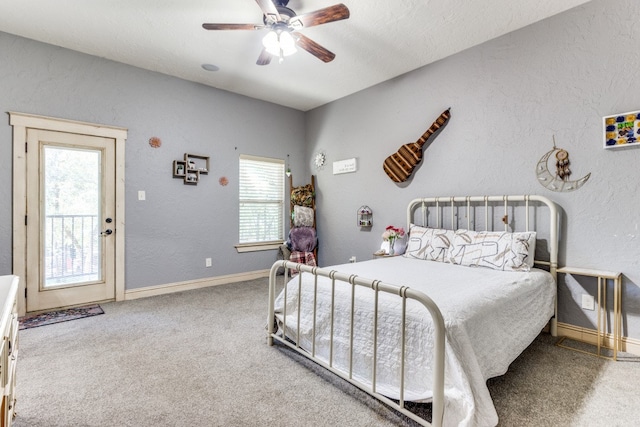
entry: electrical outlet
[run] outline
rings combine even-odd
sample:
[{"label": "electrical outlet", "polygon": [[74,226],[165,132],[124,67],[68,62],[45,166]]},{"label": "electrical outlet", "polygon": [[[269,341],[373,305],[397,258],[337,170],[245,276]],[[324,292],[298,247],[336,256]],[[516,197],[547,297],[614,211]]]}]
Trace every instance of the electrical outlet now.
[{"label": "electrical outlet", "polygon": [[351,256],[349,260],[350,263],[355,263],[356,261],[356,256]]},{"label": "electrical outlet", "polygon": [[212,258],[206,258],[205,261],[205,266],[207,267],[211,267],[212,265]]},{"label": "electrical outlet", "polygon": [[588,310],[594,310],[594,298],[592,295],[586,294],[582,294],[582,298],[581,305],[583,309]]}]

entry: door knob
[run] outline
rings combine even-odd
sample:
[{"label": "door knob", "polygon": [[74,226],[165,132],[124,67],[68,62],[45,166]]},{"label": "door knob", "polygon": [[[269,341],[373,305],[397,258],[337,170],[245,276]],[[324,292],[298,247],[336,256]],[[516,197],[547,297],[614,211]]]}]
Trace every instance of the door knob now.
[{"label": "door knob", "polygon": [[114,232],[110,229],[108,229],[104,231],[100,234],[103,235],[110,235]]}]

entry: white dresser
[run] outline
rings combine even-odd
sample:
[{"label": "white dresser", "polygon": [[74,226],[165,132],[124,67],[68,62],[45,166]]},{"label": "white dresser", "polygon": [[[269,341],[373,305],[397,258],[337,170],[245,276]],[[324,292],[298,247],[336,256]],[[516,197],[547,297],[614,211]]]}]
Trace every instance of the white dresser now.
[{"label": "white dresser", "polygon": [[0,390],[2,390],[0,420],[0,427],[6,427],[11,425],[14,417],[15,405],[15,381],[16,365],[18,353],[18,330],[17,293],[19,280],[18,276],[0,276],[0,330],[2,333],[2,341],[0,344]]}]

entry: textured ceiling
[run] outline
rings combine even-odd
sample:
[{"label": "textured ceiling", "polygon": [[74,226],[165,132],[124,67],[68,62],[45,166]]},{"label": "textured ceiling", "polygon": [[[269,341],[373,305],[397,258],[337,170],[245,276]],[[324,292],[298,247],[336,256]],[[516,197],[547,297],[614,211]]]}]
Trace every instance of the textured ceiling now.
[{"label": "textured ceiling", "polygon": [[[209,31],[202,29],[203,22],[262,24],[262,12],[254,0],[0,0],[0,31],[9,33],[67,48],[305,111],[335,100],[584,3],[590,0],[401,0],[391,1],[369,0],[290,0],[288,7],[300,15],[342,2],[351,10],[349,19],[303,29],[299,31],[336,54],[332,62],[324,63],[305,51],[300,50],[279,64],[277,60],[266,66],[255,65],[261,50],[261,39],[267,30]],[[210,72],[202,69],[201,64],[214,64],[220,71]]]}]

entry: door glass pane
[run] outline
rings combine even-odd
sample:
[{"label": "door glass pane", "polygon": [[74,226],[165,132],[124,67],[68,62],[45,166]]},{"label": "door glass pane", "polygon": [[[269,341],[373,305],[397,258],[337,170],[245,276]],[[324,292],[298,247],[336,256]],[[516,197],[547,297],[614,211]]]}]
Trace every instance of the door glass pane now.
[{"label": "door glass pane", "polygon": [[42,208],[43,252],[43,288],[94,283],[102,280],[102,243],[100,235],[102,223],[100,202],[101,198],[100,172],[101,168],[101,150],[68,148],[45,145],[42,152],[43,160]]}]

